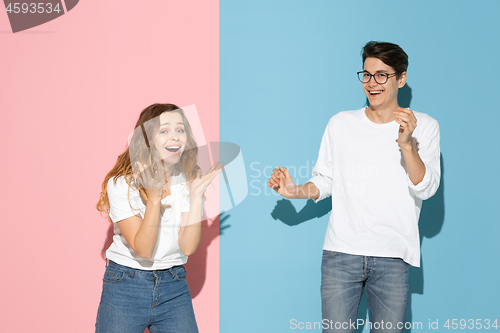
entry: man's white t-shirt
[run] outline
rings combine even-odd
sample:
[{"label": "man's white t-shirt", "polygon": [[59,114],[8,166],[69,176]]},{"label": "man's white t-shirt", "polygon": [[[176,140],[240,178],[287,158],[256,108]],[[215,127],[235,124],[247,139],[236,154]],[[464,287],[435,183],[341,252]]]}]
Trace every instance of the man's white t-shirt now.
[{"label": "man's white t-shirt", "polygon": [[160,201],[162,205],[170,205],[170,207],[160,210],[160,223],[156,245],[151,259],[146,259],[137,255],[127,242],[121,233],[117,225],[117,222],[139,214],[144,219],[146,206],[138,191],[135,187],[131,187],[129,192],[129,187],[123,176],[117,178],[116,184],[114,184],[114,177],[109,180],[107,185],[107,189],[110,206],[110,217],[113,222],[114,233],[113,242],[107,250],[106,255],[107,258],[119,264],[137,269],[150,270],[165,269],[177,265],[181,265],[187,263],[187,256],[182,253],[178,244],[178,236],[181,224],[182,217],[182,213],[189,212],[190,208],[189,190],[186,185],[186,181],[182,174],[172,176],[171,187],[170,185],[171,194]]},{"label": "man's white t-shirt", "polygon": [[418,222],[422,201],[432,196],[438,190],[440,179],[440,136],[438,122],[426,114],[413,111],[417,119],[417,126],[412,135],[412,140],[426,169],[424,179],[415,186],[408,177],[405,162],[397,142],[400,125],[394,121],[384,124],[376,124],[369,120],[364,109],[340,112],[330,119],[322,139],[318,160],[313,171],[313,176],[309,181],[315,184],[321,192],[317,202],[331,195],[332,209],[323,248],[327,250],[359,255],[401,258],[412,266],[420,267],[420,244],[418,228]]}]

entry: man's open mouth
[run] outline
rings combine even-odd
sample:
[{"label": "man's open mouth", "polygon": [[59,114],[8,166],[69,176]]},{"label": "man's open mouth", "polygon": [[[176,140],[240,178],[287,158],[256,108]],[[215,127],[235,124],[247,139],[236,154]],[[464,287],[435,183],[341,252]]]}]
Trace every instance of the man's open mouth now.
[{"label": "man's open mouth", "polygon": [[369,92],[371,96],[375,96],[379,95],[384,91],[380,90],[375,90],[377,91],[373,90],[375,91],[369,91]]}]

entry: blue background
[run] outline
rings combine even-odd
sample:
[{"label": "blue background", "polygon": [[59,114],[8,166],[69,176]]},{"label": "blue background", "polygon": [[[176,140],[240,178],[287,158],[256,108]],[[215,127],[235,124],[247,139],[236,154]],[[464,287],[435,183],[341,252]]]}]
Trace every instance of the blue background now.
[{"label": "blue background", "polygon": [[[500,56],[500,1],[294,1],[248,1],[220,0],[220,140],[237,143],[242,149],[248,180],[249,194],[243,202],[223,216],[226,227],[220,238],[220,331],[224,333],[301,331],[291,329],[290,320],[295,319],[299,322],[321,322],[320,277],[321,252],[331,206],[329,198],[317,205],[307,200],[284,200],[266,186],[272,167],[287,166],[298,185],[308,180],[318,154],[320,141],[328,120],[337,112],[362,108],[367,101],[355,73],[362,69],[360,50],[370,39],[398,43],[409,55],[407,87],[400,91],[401,105],[430,115],[439,121],[441,129],[442,183],[437,195],[425,202],[420,220],[422,267],[410,270],[410,295],[407,321],[422,322],[423,330],[428,331],[429,321],[438,321],[438,331],[448,331],[444,326],[447,319],[500,319],[498,300],[500,218],[497,213],[500,163],[498,96],[500,92],[498,60]],[[367,318],[365,299],[357,318]]]}]

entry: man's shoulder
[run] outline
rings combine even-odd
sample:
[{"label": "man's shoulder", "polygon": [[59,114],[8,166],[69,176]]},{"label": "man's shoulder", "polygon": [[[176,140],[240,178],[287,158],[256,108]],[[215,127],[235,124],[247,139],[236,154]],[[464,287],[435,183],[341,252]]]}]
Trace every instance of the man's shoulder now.
[{"label": "man's shoulder", "polygon": [[337,113],[330,118],[329,123],[349,121],[350,120],[360,118],[364,109],[364,108],[356,110],[341,111]]},{"label": "man's shoulder", "polygon": [[437,120],[432,117],[426,113],[420,112],[413,110],[412,111],[413,113],[417,119],[417,123],[419,122],[428,124],[427,123],[432,124],[430,123],[436,124],[438,123]]},{"label": "man's shoulder", "polygon": [[430,131],[439,131],[439,125],[438,121],[429,115],[425,113],[412,110],[413,113],[417,119],[417,128],[418,132],[425,131],[425,132]]},{"label": "man's shoulder", "polygon": [[419,112],[412,110],[413,113],[417,119],[417,125],[413,134],[413,136],[419,139],[423,139],[427,137],[433,137],[439,134],[440,130],[438,121],[429,115],[425,113]]}]

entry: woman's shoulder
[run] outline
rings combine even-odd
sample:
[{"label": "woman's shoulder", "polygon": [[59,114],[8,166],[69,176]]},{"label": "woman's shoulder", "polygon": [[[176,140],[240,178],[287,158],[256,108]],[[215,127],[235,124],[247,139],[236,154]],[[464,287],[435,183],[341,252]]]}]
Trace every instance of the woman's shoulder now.
[{"label": "woman's shoulder", "polygon": [[107,187],[108,194],[115,195],[127,195],[129,192],[129,186],[130,188],[130,192],[134,192],[134,186],[130,186],[127,182],[127,180],[130,182],[130,178],[126,179],[123,175],[119,175],[121,176],[116,176],[112,177],[108,180]]}]

